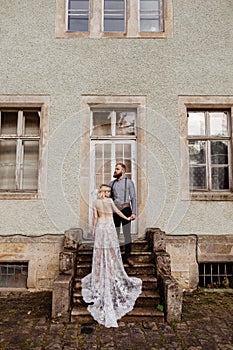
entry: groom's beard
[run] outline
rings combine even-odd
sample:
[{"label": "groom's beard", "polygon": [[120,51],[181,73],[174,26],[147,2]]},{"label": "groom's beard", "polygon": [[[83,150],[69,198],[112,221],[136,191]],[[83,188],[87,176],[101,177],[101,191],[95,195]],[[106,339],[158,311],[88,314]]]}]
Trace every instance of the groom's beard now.
[{"label": "groom's beard", "polygon": [[114,171],[113,177],[117,179],[118,179],[124,174],[122,173],[116,174]]}]

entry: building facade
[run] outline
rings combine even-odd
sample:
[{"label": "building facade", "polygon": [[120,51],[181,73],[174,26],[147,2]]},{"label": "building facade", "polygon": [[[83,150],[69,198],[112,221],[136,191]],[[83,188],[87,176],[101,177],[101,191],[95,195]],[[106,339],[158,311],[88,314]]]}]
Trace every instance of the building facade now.
[{"label": "building facade", "polygon": [[23,1],[16,0],[5,3],[1,8],[0,110],[1,114],[0,145],[0,287],[25,287],[35,289],[52,289],[59,269],[59,256],[65,230],[76,227],[83,229],[84,239],[88,237],[91,224],[91,206],[99,184],[111,182],[115,161],[126,162],[128,176],[134,180],[137,190],[138,216],[132,227],[134,237],[143,237],[147,227],[156,227],[166,232],[167,248],[171,256],[172,273],[183,288],[195,288],[199,283],[203,286],[219,286],[225,276],[232,280],[233,242],[232,220],[233,181],[232,177],[233,59],[233,4],[231,0],[215,1],[147,0],[73,0]]}]

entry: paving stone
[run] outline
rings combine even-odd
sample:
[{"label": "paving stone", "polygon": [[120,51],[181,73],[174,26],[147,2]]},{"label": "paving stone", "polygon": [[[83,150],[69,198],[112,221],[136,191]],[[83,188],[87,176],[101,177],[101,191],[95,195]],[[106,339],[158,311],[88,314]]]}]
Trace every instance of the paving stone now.
[{"label": "paving stone", "polygon": [[0,298],[0,350],[20,350],[24,349],[35,350],[100,350],[104,349],[129,350],[185,350],[233,350],[233,301],[232,294],[208,293],[199,292],[184,296],[182,321],[170,324],[135,320],[130,323],[119,321],[119,328],[112,328],[108,329],[93,322],[85,325],[50,320],[51,300],[51,293],[47,293],[26,293],[8,297]]}]

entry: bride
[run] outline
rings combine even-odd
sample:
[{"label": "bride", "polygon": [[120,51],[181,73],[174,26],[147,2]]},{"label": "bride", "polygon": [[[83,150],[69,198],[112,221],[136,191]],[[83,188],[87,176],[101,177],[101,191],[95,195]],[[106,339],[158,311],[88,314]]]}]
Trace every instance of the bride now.
[{"label": "bride", "polygon": [[92,266],[92,272],[82,279],[82,296],[85,302],[90,304],[87,309],[95,320],[106,327],[118,327],[117,320],[133,309],[136,300],[141,292],[142,284],[141,279],[134,277],[129,277],[124,269],[120,251],[118,238],[113,219],[113,211],[123,218],[130,221],[115,205],[110,197],[111,187],[102,183],[99,189],[96,200],[94,204],[93,215],[93,228],[94,244]]}]

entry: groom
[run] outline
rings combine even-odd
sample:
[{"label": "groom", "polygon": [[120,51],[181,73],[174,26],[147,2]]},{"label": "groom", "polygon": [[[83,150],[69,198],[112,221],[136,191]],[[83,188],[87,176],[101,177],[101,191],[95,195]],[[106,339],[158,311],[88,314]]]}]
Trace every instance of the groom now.
[{"label": "groom", "polygon": [[[112,187],[111,196],[115,204],[119,210],[121,210],[124,215],[128,217],[130,216],[131,220],[135,220],[136,216],[136,194],[135,187],[133,181],[129,179],[125,176],[126,168],[125,164],[121,163],[117,163],[115,166],[115,170],[113,176],[116,180],[111,181],[109,185]],[[119,216],[115,213],[113,213],[113,217],[118,236],[119,238],[121,223],[125,241],[125,261],[128,265],[132,266],[134,265],[133,261],[130,257],[131,253],[131,223],[125,220]]]}]

